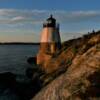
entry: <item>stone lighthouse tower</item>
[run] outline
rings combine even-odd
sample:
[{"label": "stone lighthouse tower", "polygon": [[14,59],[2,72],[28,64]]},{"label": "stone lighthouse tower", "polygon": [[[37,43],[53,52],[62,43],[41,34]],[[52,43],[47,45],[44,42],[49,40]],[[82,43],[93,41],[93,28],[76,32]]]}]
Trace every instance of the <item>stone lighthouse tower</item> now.
[{"label": "stone lighthouse tower", "polygon": [[61,47],[61,40],[59,30],[59,24],[56,24],[56,19],[54,19],[52,15],[46,20],[47,21],[43,23],[43,29],[41,34],[40,47],[39,52],[37,56],[37,64],[40,64],[46,61],[52,57],[52,55],[54,55]]}]

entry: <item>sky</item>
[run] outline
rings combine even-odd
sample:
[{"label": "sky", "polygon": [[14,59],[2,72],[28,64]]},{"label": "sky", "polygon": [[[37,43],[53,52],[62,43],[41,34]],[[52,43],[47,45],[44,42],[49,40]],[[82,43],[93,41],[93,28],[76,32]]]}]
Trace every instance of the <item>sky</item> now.
[{"label": "sky", "polygon": [[54,14],[53,15],[56,19],[59,24],[60,22],[60,31],[62,42],[71,38],[75,38],[82,35],[92,31],[95,30],[95,31],[100,30],[100,0],[0,0],[0,42],[39,42],[42,29],[42,25],[44,21],[48,18],[50,14]]}]

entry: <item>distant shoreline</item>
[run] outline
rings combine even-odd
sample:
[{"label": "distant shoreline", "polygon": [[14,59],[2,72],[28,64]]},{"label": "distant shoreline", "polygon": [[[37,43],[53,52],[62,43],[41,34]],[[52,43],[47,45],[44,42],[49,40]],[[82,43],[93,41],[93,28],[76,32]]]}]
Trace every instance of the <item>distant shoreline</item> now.
[{"label": "distant shoreline", "polygon": [[0,45],[40,45],[40,43],[34,43],[28,42],[30,43],[18,42],[6,42],[4,43],[0,43]]}]

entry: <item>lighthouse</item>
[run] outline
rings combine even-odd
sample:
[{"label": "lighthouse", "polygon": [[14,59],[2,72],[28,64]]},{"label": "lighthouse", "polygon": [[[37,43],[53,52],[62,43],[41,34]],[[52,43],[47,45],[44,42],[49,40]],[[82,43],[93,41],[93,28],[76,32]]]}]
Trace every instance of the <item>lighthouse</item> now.
[{"label": "lighthouse", "polygon": [[40,47],[37,57],[37,64],[40,64],[48,60],[52,57],[52,55],[56,54],[56,53],[61,47],[61,41],[59,29],[59,24],[56,23],[56,19],[52,17],[54,16],[51,15],[50,16],[43,24],[43,28],[41,34],[40,43]]}]

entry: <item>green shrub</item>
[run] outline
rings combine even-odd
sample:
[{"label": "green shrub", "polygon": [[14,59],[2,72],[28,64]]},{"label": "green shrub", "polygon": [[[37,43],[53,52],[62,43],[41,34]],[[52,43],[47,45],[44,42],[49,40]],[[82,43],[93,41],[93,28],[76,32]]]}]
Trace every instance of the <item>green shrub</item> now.
[{"label": "green shrub", "polygon": [[71,59],[67,59],[67,63],[66,61],[67,65],[71,65],[72,64],[72,60]]},{"label": "green shrub", "polygon": [[79,51],[78,50],[75,46],[73,49],[73,53],[75,54]]}]

